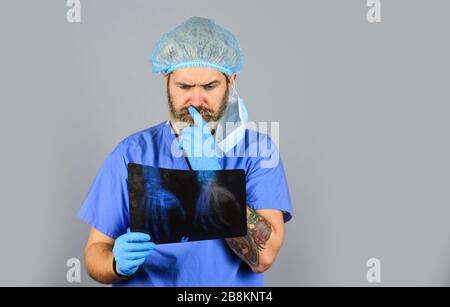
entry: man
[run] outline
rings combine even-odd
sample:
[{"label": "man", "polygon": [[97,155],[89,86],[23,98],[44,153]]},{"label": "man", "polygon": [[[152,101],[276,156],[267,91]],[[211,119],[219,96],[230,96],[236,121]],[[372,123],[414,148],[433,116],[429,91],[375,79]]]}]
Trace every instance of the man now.
[{"label": "man", "polygon": [[[94,280],[116,286],[263,286],[263,274],[274,262],[284,240],[284,225],[291,217],[291,203],[285,175],[281,161],[276,156],[276,163],[263,164],[279,154],[269,136],[245,128],[247,117],[246,110],[241,99],[235,97],[235,82],[242,65],[242,53],[237,40],[232,34],[209,19],[193,17],[162,37],[153,51],[151,60],[154,72],[163,74],[166,82],[170,115],[170,120],[131,135],[117,145],[104,162],[93,183],[79,213],[80,217],[92,227],[85,248],[85,263],[87,271]],[[242,169],[246,172],[247,235],[243,237],[155,245],[148,234],[129,232],[129,210],[127,184],[127,166],[129,162],[164,168],[186,170],[211,170]],[[196,154],[197,148],[192,142],[198,135],[203,141],[208,140],[217,154]],[[267,152],[250,155],[248,148],[263,141],[269,143]],[[239,123],[231,132],[219,133],[220,123],[227,119]],[[242,154],[237,154],[238,148],[244,149]],[[182,155],[177,154],[177,148],[181,150]]]}]

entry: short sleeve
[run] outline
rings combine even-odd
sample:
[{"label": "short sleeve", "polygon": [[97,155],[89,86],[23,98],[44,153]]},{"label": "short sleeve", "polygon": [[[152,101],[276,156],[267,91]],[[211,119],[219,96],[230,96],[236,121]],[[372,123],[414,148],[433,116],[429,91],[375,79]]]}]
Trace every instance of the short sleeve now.
[{"label": "short sleeve", "polygon": [[288,222],[292,217],[292,207],[288,185],[282,161],[278,149],[269,136],[263,134],[258,143],[260,149],[257,157],[249,159],[250,163],[246,175],[246,192],[247,202],[249,206],[256,210],[261,209],[276,209],[283,212],[284,222]]},{"label": "short sleeve", "polygon": [[127,179],[127,167],[122,152],[122,143],[120,143],[106,158],[97,174],[77,215],[84,221],[104,234],[114,239],[126,232],[129,225],[129,219]]}]

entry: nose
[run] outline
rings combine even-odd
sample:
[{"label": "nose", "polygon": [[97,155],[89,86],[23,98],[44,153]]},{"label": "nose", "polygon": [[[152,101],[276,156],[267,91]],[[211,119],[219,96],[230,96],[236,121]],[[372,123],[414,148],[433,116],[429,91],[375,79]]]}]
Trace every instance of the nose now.
[{"label": "nose", "polygon": [[201,88],[196,86],[197,87],[193,87],[190,99],[190,104],[195,107],[198,107],[202,105],[203,103],[203,95],[202,90]]}]

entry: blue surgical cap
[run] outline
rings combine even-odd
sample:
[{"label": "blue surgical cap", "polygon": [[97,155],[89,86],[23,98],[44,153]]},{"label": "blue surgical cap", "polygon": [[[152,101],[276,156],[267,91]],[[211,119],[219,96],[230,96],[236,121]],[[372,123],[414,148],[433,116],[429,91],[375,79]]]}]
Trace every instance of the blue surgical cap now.
[{"label": "blue surgical cap", "polygon": [[178,69],[189,67],[209,67],[221,71],[229,76],[240,73],[243,62],[243,54],[238,41],[232,33],[216,24],[213,20],[199,17],[192,17],[174,29],[174,30],[163,35],[157,43],[151,54],[151,61],[153,68],[153,72],[158,73],[166,74]]}]

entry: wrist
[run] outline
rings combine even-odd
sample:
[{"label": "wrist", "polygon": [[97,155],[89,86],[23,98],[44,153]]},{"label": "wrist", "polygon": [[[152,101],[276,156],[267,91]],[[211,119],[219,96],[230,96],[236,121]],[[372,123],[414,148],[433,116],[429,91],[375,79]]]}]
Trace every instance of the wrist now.
[{"label": "wrist", "polygon": [[130,278],[130,276],[120,274],[118,270],[117,269],[117,264],[114,256],[113,255],[112,268],[113,266],[113,271],[116,277],[121,278],[119,279],[125,280]]}]

